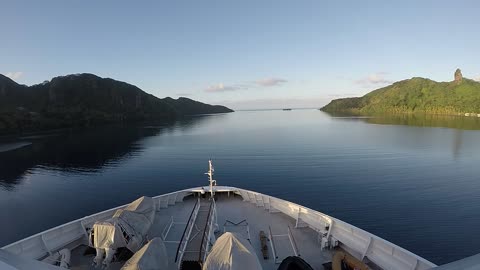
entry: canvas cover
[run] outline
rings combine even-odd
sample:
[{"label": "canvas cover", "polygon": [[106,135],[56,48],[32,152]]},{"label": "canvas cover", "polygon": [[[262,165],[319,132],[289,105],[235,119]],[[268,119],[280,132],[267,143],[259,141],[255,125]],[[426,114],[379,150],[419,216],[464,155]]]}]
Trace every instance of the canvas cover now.
[{"label": "canvas cover", "polygon": [[203,270],[242,270],[246,269],[255,270],[261,270],[262,268],[254,249],[249,242],[249,241],[234,233],[227,232],[220,236],[213,246],[203,266]]},{"label": "canvas cover", "polygon": [[135,252],[139,250],[141,246],[145,241],[146,235],[154,221],[155,211],[155,205],[152,198],[144,196],[136,200],[123,209],[120,209],[116,211],[112,218],[105,221],[95,223],[93,227],[93,240],[91,244],[94,248],[111,249],[116,249],[120,247],[127,247],[130,251]]},{"label": "canvas cover", "polygon": [[150,241],[130,258],[120,270],[147,270],[168,269],[168,258],[166,248],[164,243],[161,238],[157,237]]}]

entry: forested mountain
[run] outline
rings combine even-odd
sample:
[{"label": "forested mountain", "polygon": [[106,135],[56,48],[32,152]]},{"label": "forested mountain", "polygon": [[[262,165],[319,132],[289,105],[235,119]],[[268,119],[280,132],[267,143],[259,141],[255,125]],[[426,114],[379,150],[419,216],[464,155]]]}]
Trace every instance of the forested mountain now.
[{"label": "forested mountain", "polygon": [[438,82],[428,79],[415,77],[411,79],[400,81],[386,87],[375,90],[361,97],[336,99],[320,109],[327,112],[340,112],[363,113],[369,114],[374,113],[422,112],[436,114],[450,114],[455,115],[462,114],[480,114],[480,82],[468,79],[462,77],[460,70],[455,71],[454,81],[448,82]]},{"label": "forested mountain", "polygon": [[27,86],[18,84],[6,76],[0,75],[0,133],[69,127],[86,126],[122,122],[134,122],[152,120],[158,121],[175,119],[184,115],[233,112],[232,110],[223,106],[213,106],[185,98],[174,99],[170,98],[161,99],[145,92],[133,85],[107,78],[101,78],[92,74],[78,74],[58,77],[44,83],[31,86]]}]

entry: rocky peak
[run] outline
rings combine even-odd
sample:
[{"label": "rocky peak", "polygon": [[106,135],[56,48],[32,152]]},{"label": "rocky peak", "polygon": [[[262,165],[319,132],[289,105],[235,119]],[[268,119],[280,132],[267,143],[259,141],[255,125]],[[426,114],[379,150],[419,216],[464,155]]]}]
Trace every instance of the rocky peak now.
[{"label": "rocky peak", "polygon": [[460,69],[457,68],[454,74],[454,82],[459,83],[462,81],[463,77]]}]

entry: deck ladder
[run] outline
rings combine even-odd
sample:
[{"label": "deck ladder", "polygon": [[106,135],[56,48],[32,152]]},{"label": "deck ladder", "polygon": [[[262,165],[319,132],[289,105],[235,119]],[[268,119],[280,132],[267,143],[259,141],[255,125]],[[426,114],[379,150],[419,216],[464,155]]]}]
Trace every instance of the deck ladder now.
[{"label": "deck ladder", "polygon": [[192,262],[197,262],[201,264],[205,261],[207,255],[210,250],[212,241],[214,237],[214,233],[213,233],[216,220],[216,212],[215,201],[211,199],[200,200],[198,214],[194,223],[193,227],[197,228],[200,233],[196,234],[189,238],[182,253],[182,257],[178,260],[179,262],[178,266],[181,267],[182,263],[187,261]]},{"label": "deck ladder", "polygon": [[[187,222],[183,233],[177,248],[177,250],[175,258],[175,262],[180,261],[181,263],[186,248],[189,241],[191,237],[192,231],[194,230],[195,226],[195,222],[199,213],[201,204],[199,199],[198,199],[193,208],[188,221]],[[178,265],[180,266],[180,262]]]}]

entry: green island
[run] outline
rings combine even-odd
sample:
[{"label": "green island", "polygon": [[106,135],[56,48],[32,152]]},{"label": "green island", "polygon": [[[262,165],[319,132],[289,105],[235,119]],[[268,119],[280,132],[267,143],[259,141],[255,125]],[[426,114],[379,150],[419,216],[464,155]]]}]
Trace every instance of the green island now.
[{"label": "green island", "polygon": [[372,114],[395,113],[420,113],[450,115],[460,115],[480,117],[480,82],[465,78],[464,79],[459,68],[454,75],[454,80],[450,82],[437,82],[429,79],[416,77],[409,79],[396,82],[391,85],[375,90],[361,97],[344,98],[333,100],[328,104],[319,110],[331,113]]},{"label": "green island", "polygon": [[207,104],[183,97],[177,99],[169,98],[158,98],[133,85],[108,78],[102,78],[92,74],[78,74],[56,77],[49,81],[30,86],[19,84],[5,76],[0,74],[0,134],[16,133],[75,127],[82,127],[121,123],[134,123],[152,121],[171,121],[187,115],[222,113],[234,112],[225,106]]}]

